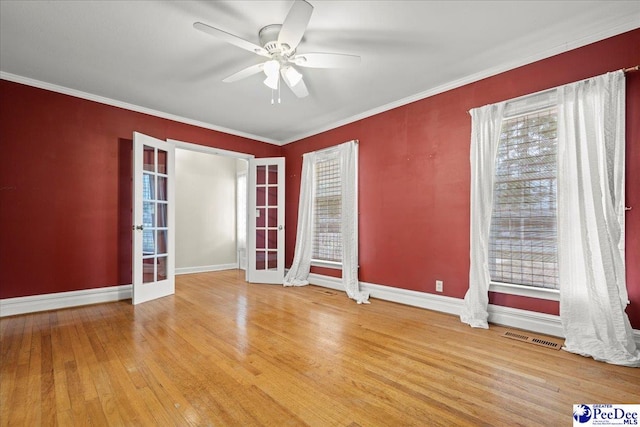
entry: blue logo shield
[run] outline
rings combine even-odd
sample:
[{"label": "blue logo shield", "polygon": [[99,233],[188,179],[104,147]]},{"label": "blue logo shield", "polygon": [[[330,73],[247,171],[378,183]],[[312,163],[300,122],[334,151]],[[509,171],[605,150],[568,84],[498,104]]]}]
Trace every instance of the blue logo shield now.
[{"label": "blue logo shield", "polygon": [[576,406],[573,413],[573,418],[580,423],[585,423],[589,421],[591,419],[592,415],[592,411],[590,407],[586,405],[582,404],[578,405],[576,405]]}]

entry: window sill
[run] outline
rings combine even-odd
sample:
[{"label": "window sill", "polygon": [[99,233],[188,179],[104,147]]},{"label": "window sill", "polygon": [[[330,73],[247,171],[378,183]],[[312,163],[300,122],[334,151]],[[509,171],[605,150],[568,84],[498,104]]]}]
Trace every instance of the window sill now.
[{"label": "window sill", "polygon": [[341,262],[337,262],[320,260],[311,260],[311,266],[318,267],[342,270],[342,264]]},{"label": "window sill", "polygon": [[548,300],[559,301],[559,290],[541,288],[519,285],[494,282],[490,282],[489,291],[492,292],[515,295]]}]

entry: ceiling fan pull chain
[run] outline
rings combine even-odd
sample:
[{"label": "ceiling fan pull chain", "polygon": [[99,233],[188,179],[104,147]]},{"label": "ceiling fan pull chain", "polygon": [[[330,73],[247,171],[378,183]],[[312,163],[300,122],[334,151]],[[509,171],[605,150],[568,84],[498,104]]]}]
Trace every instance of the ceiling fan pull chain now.
[{"label": "ceiling fan pull chain", "polygon": [[272,89],[271,105],[275,104],[274,103],[274,90]]},{"label": "ceiling fan pull chain", "polygon": [[282,103],[281,102],[281,95],[280,97],[281,89],[280,80],[278,80],[278,104]]}]

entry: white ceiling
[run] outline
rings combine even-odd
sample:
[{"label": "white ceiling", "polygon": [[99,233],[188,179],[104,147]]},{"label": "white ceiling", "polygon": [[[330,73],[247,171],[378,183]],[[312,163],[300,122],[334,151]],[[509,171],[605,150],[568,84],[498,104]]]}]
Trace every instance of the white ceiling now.
[{"label": "white ceiling", "polygon": [[258,44],[257,30],[268,24],[282,24],[293,1],[0,1],[0,77],[47,88],[277,144],[287,143],[481,78],[639,27],[640,1],[337,1],[309,0],[315,9],[297,53],[328,52],[361,55],[361,65],[351,69],[301,69],[311,96],[299,100],[284,86],[281,105],[271,105],[271,90],[262,84],[263,75],[255,75],[236,83],[222,83],[222,79],[247,66],[260,62],[264,59],[192,28],[198,20]]}]

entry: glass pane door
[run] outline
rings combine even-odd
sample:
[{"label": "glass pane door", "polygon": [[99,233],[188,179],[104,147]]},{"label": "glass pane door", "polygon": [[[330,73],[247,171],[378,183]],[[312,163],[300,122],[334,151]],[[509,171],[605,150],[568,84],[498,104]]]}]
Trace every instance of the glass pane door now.
[{"label": "glass pane door", "polygon": [[143,189],[143,283],[153,282],[166,279],[167,249],[167,237],[168,227],[166,222],[167,216],[167,181],[166,166],[167,152],[144,144],[143,149],[144,156]]},{"label": "glass pane door", "polygon": [[172,144],[145,135],[134,133],[134,140],[134,274],[133,304],[135,304],[174,293],[173,262],[173,205],[171,204],[173,196],[173,170],[174,148]]},{"label": "glass pane door", "polygon": [[249,256],[247,274],[247,280],[251,282],[282,284],[284,274],[284,158],[269,158],[251,160],[249,167],[249,200],[250,204],[249,213],[248,252]]}]

